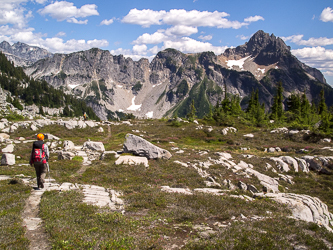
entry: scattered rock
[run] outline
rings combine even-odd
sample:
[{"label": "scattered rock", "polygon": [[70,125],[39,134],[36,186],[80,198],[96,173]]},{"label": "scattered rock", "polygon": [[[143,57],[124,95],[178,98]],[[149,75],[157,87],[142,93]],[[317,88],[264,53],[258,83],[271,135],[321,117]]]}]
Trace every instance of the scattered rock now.
[{"label": "scattered rock", "polygon": [[14,165],[15,163],[15,155],[13,154],[8,153],[4,153],[2,156],[1,161],[1,165]]},{"label": "scattered rock", "polygon": [[10,144],[8,145],[4,148],[2,150],[3,153],[13,153],[14,149],[14,144]]},{"label": "scattered rock", "polygon": [[83,145],[82,150],[89,149],[95,151],[103,152],[105,151],[104,144],[101,142],[86,141]]},{"label": "scattered rock", "polygon": [[121,156],[116,160],[115,164],[118,165],[122,164],[131,165],[138,165],[143,164],[145,167],[149,167],[148,160],[146,157],[133,156],[127,155],[123,155],[125,156]]},{"label": "scattered rock", "polygon": [[166,159],[170,159],[172,156],[170,152],[164,149],[158,147],[138,136],[131,134],[127,134],[126,136],[126,140],[123,146],[124,153],[132,153],[135,155],[147,157],[149,159],[155,159],[159,158]]},{"label": "scattered rock", "polygon": [[58,154],[58,159],[61,160],[72,160],[72,158],[76,155],[72,152],[68,151],[60,151]]}]

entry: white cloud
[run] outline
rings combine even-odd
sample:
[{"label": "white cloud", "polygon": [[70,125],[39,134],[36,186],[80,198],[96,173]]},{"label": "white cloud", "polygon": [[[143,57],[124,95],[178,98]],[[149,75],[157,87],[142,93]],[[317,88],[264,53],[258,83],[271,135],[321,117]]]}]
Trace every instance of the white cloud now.
[{"label": "white cloud", "polygon": [[333,22],[333,10],[329,7],[328,7],[324,9],[321,14],[320,19],[321,20],[324,22]]},{"label": "white cloud", "polygon": [[237,35],[236,38],[240,38],[242,40],[247,40],[251,37],[250,36],[238,35]]},{"label": "white cloud", "polygon": [[[237,29],[250,24],[247,22],[231,21],[225,18],[229,16],[229,14],[225,12],[221,12],[215,11],[214,12],[193,10],[189,11],[182,9],[173,9],[168,12],[164,11],[155,11],[148,9],[141,10],[133,9],[122,19],[123,23],[135,24],[140,25],[143,27],[149,27],[152,25],[160,25],[165,24],[175,26],[181,25],[191,27],[207,27],[228,28],[232,28]],[[254,17],[250,17],[251,22],[264,19],[262,17],[256,16]]]},{"label": "white cloud", "polygon": [[82,24],[82,22],[84,23],[88,20],[82,21],[79,21],[75,18],[83,18],[94,15],[99,15],[98,11],[97,10],[97,6],[94,4],[88,4],[84,5],[80,8],[77,8],[73,3],[65,1],[59,1],[61,2],[55,1],[57,2],[52,3],[41,9],[38,12],[43,15],[49,15],[53,18],[54,18],[58,21],[63,21],[65,20],[69,22],[77,23]]},{"label": "white cloud", "polygon": [[212,35],[203,36],[201,35],[200,34],[199,39],[207,41],[212,39],[213,38]]},{"label": "white cloud", "polygon": [[291,51],[292,53],[293,54],[303,62],[310,66],[318,69],[327,74],[327,72],[333,72],[333,50],[329,49],[326,49],[322,47],[318,46],[319,47],[308,47]]},{"label": "white cloud", "polygon": [[311,46],[323,46],[332,45],[333,43],[333,38],[319,37],[321,38],[310,38],[307,40],[303,40],[303,36],[305,35],[294,35],[292,36],[287,37],[283,37],[281,38],[285,41],[289,41],[298,45]]},{"label": "white cloud", "polygon": [[190,35],[198,33],[198,31],[197,27],[186,26],[182,25],[177,25],[167,29],[165,32],[166,35],[171,36],[190,36]]},{"label": "white cloud", "polygon": [[251,16],[247,18],[244,19],[245,22],[251,22],[249,23],[253,22],[256,22],[260,20],[266,20],[261,16],[255,15],[257,16]]},{"label": "white cloud", "polygon": [[104,20],[99,24],[102,25],[109,25],[113,23],[113,19],[109,19],[109,20],[106,19]]},{"label": "white cloud", "polygon": [[10,24],[16,27],[22,28],[27,26],[28,19],[32,17],[32,12],[30,11],[27,12],[26,9],[20,6],[23,3],[27,1],[28,0],[1,0],[0,9],[0,25],[3,24]]},{"label": "white cloud", "polygon": [[171,48],[177,49],[178,50],[184,53],[197,53],[205,51],[212,51],[216,54],[220,54],[224,52],[227,47],[226,46],[220,47],[214,46],[211,44],[207,42],[201,42],[187,37],[183,37],[183,38],[175,40],[176,41],[169,40],[164,42],[162,49]]},{"label": "white cloud", "polygon": [[158,44],[162,42],[167,39],[167,37],[163,32],[161,29],[160,31],[158,31],[153,34],[144,33],[144,34],[140,36],[134,41],[133,40],[133,44]]},{"label": "white cloud", "polygon": [[66,33],[61,31],[62,32],[58,32],[56,35],[56,37],[59,37],[66,36]]},{"label": "white cloud", "polygon": [[145,55],[147,52],[147,46],[145,45],[134,45],[133,48],[133,53],[137,55]]},{"label": "white cloud", "polygon": [[32,46],[37,46],[48,50],[53,53],[69,53],[82,50],[86,50],[95,47],[101,48],[102,47],[106,47],[109,45],[108,41],[104,39],[100,40],[95,39],[86,41],[87,40],[77,40],[73,39],[66,41],[59,37],[66,35],[64,32],[59,32],[55,37],[49,38],[45,38],[46,35],[41,33],[35,33],[33,28],[20,29],[18,28],[12,28],[8,26],[0,26],[0,41],[5,40],[10,43],[21,42],[28,44]]},{"label": "white cloud", "polygon": [[35,0],[36,3],[43,4],[49,0]]},{"label": "white cloud", "polygon": [[140,25],[143,27],[149,27],[152,25],[160,25],[162,24],[160,20],[162,19],[162,18],[166,13],[166,11],[154,11],[149,9],[139,10],[135,9],[131,9],[130,11],[122,20],[123,23],[136,24]]},{"label": "white cloud", "polygon": [[71,23],[80,24],[87,24],[88,22],[87,18],[86,20],[77,20],[77,19],[73,17],[68,19],[67,18],[67,22]]}]

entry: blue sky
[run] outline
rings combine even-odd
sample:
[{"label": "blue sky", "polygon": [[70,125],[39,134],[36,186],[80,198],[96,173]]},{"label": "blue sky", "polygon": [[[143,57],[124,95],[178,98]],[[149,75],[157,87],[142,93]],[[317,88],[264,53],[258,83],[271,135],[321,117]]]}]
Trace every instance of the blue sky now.
[{"label": "blue sky", "polygon": [[60,1],[38,0],[0,0],[0,41],[5,40],[12,44],[18,41],[32,45],[42,47],[53,53],[69,53],[96,47],[110,51],[114,55],[122,54],[135,60],[145,57],[151,60],[158,51],[171,47],[186,53],[210,51],[220,54],[227,48],[244,44],[256,31],[261,30],[284,39],[287,45],[291,47],[292,53],[302,61],[310,66],[320,69],[324,74],[329,84],[333,85],[333,0],[282,0],[278,1],[266,0],[158,0],[125,0],[121,1],[90,0]]}]

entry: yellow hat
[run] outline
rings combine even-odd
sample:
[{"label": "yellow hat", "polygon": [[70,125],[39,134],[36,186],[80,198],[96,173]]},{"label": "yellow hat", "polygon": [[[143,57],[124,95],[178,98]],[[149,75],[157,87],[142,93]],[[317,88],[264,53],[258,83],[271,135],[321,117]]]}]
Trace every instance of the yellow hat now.
[{"label": "yellow hat", "polygon": [[40,134],[37,135],[37,139],[40,140],[44,140],[44,135],[40,133]]}]

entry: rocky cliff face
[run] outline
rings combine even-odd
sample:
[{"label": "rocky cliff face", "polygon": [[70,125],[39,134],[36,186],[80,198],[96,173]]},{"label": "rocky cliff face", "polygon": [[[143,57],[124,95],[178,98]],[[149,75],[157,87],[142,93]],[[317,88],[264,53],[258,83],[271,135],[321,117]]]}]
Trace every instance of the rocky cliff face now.
[{"label": "rocky cliff face", "polygon": [[0,45],[0,51],[1,51],[5,54],[8,59],[14,62],[15,66],[25,66],[30,65],[35,62],[41,59],[47,58],[53,56],[53,54],[44,49],[34,46],[30,46],[26,44],[18,42],[12,45],[5,41],[3,41]]},{"label": "rocky cliff face", "polygon": [[[179,116],[185,116],[189,110],[190,104],[194,99],[199,118],[208,112],[210,106],[223,98],[225,89],[229,93],[240,96],[242,100],[242,106],[246,107],[247,97],[253,90],[258,89],[261,102],[265,102],[267,109],[271,104],[277,83],[282,80],[285,98],[292,92],[301,93],[305,91],[309,99],[315,98],[323,87],[327,96],[333,96],[333,90],[326,82],[321,72],[304,64],[291,54],[290,49],[281,39],[258,30],[245,45],[226,50],[223,54],[217,56],[211,52],[206,52],[195,54],[185,54],[173,49],[167,49],[158,53],[151,63],[146,59],[142,59],[136,62],[129,58],[125,58],[121,55],[113,56],[110,52],[94,48],[86,51],[82,51],[69,54],[56,54],[49,58],[45,53],[41,55],[42,59],[25,68],[25,72],[35,78],[43,79],[55,87],[62,87],[80,98],[84,98],[94,109],[101,119],[106,119],[111,116],[118,116],[121,112],[131,113],[139,117],[151,117],[158,118],[175,114]],[[327,98],[329,105],[333,103],[333,98]]]}]

